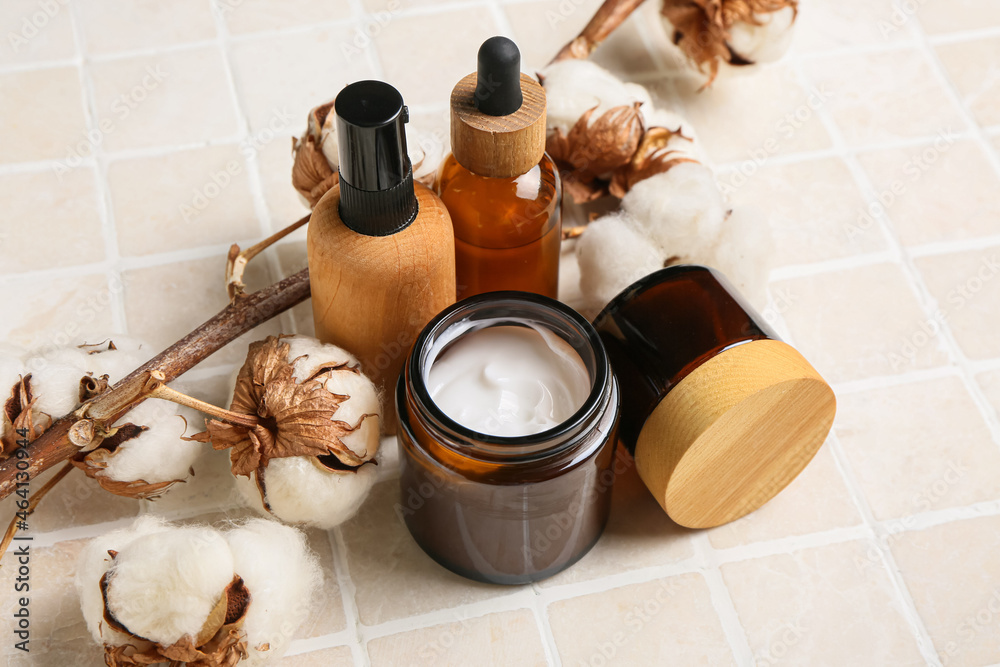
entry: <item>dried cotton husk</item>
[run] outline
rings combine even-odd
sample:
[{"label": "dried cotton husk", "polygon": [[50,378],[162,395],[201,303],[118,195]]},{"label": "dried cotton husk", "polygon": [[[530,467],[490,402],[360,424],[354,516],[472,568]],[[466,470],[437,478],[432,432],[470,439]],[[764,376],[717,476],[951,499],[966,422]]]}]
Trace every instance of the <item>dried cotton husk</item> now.
[{"label": "dried cotton husk", "polygon": [[283,336],[253,343],[235,382],[231,412],[260,418],[256,426],[245,426],[214,419],[209,421],[207,431],[194,439],[210,442],[215,449],[230,449],[231,468],[243,497],[254,507],[287,522],[325,528],[334,527],[354,514],[375,481],[379,438],[380,403],[374,386],[361,372],[357,359],[342,349],[304,336]]},{"label": "dried cotton husk", "polygon": [[663,0],[661,12],[664,27],[672,42],[680,48],[691,63],[708,77],[708,85],[717,77],[721,65],[743,66],[776,60],[786,51],[791,42],[792,28],[796,17],[798,0]]}]

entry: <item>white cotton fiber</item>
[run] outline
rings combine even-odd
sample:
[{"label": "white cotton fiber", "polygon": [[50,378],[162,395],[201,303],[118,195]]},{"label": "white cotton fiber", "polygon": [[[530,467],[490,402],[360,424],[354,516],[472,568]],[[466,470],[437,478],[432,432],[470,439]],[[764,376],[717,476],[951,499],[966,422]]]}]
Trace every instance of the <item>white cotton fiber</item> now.
[{"label": "white cotton fiber", "polygon": [[627,215],[626,220],[635,225],[637,231],[651,239],[659,248],[662,257],[678,256],[682,257],[705,255],[714,244],[726,214],[725,206],[711,170],[698,163],[681,163],[664,172],[639,182],[622,199],[622,209]]},{"label": "white cotton fiber", "polygon": [[227,542],[219,532],[211,528],[185,527],[149,534],[134,540],[119,551],[109,576],[108,593],[108,607],[118,621],[134,634],[164,645],[173,644],[186,635],[196,636],[234,576],[234,561]]},{"label": "white cotton fiber", "polygon": [[342,442],[361,459],[370,459],[376,452],[379,446],[379,437],[380,427],[379,420],[380,404],[374,384],[365,376],[355,371],[343,370],[332,372],[325,384],[328,391],[335,394],[350,396],[347,400],[340,403],[334,416],[336,420],[341,421],[357,429],[341,438]]},{"label": "white cotton fiber", "polygon": [[559,128],[566,134],[585,112],[597,106],[591,117],[591,123],[613,107],[641,102],[645,106],[653,106],[647,90],[641,85],[623,82],[606,70],[589,60],[569,59],[552,64],[542,72],[543,83],[546,91],[546,121],[548,129]]},{"label": "white cotton fiber", "polygon": [[589,224],[585,232],[578,240],[576,250],[580,268],[580,286],[585,299],[584,310],[591,315],[595,314],[614,297],[634,281],[663,267],[664,257],[651,242],[626,221],[625,216],[618,214],[611,214],[598,219]]},{"label": "white cotton fiber", "polygon": [[[353,472],[329,471],[318,467],[310,457],[287,457],[270,460],[265,473],[265,484],[267,501],[274,516],[284,522],[328,529],[335,527],[354,516],[367,496],[377,477],[377,465],[366,463]],[[258,512],[265,513],[255,479],[236,476],[236,487],[247,504]]]},{"label": "white cotton fiber", "polygon": [[407,130],[407,139],[408,153],[414,169],[413,178],[429,186],[433,184],[439,169],[450,151],[450,143],[449,136],[446,132],[432,133],[416,127]]},{"label": "white cotton fiber", "polygon": [[34,372],[50,365],[60,365],[71,366],[82,371],[86,371],[87,352],[75,346],[59,347],[33,353],[26,362],[29,372]]},{"label": "white cotton fiber", "polygon": [[792,28],[795,17],[794,9],[789,6],[775,12],[755,14],[762,24],[756,25],[741,21],[734,22],[729,31],[728,44],[735,53],[754,63],[763,63],[777,61],[790,47],[794,33]]},{"label": "white cotton fiber", "polygon": [[[81,367],[58,362],[44,364],[31,372],[31,384],[33,395],[36,399],[32,412],[36,417],[43,414],[49,416],[54,421],[74,410],[79,405],[80,383],[86,373]],[[31,366],[31,359],[26,365]]]},{"label": "white cotton fiber", "polygon": [[[116,646],[135,641],[126,635],[111,629],[104,620],[104,602],[99,582],[108,570],[108,606],[114,617],[134,635],[145,637],[165,647],[175,643],[186,635],[196,636],[236,574],[242,577],[251,599],[242,627],[248,646],[249,658],[239,664],[251,667],[274,663],[282,656],[295,632],[308,615],[314,594],[322,584],[322,570],[300,531],[269,520],[250,520],[221,532],[209,527],[178,527],[146,515],[127,528],[96,537],[83,549],[77,562],[75,582],[88,628],[96,642]],[[113,569],[108,550],[118,551]]]},{"label": "white cotton fiber", "polygon": [[710,254],[702,262],[722,272],[745,297],[758,309],[764,308],[767,302],[767,286],[773,254],[773,238],[768,220],[752,209],[744,207],[734,210],[724,223],[718,239]]},{"label": "white cotton fiber", "polygon": [[87,624],[87,628],[96,642],[119,645],[128,640],[126,636],[108,627],[104,620],[104,602],[99,582],[112,563],[108,550],[121,551],[135,540],[143,536],[164,530],[166,524],[158,518],[146,515],[137,519],[130,527],[110,532],[93,538],[82,550],[78,558],[75,576],[75,585],[80,599],[82,612]]},{"label": "white cotton fiber", "polygon": [[158,399],[148,399],[127,413],[115,424],[133,423],[149,429],[135,438],[123,442],[110,459],[103,475],[118,481],[143,481],[153,483],[185,479],[189,476],[190,470],[206,449],[206,444],[181,440],[182,436],[196,433],[202,420],[196,411]]},{"label": "white cotton fiber", "polygon": [[96,378],[108,374],[110,383],[114,384],[125,377],[152,357],[152,350],[149,345],[138,339],[118,335],[111,337],[117,349],[109,350],[103,345],[101,350],[88,355],[86,361],[86,369],[92,372]]},{"label": "white cotton fiber", "polygon": [[225,538],[230,547],[236,572],[242,577],[253,598],[243,626],[246,631],[249,657],[239,664],[253,667],[270,663],[275,664],[285,652],[296,630],[307,619],[316,590],[322,585],[322,573],[316,558],[309,549],[302,531],[269,520],[254,519],[225,531]]},{"label": "white cotton fiber", "polygon": [[323,366],[340,365],[355,367],[359,365],[358,359],[342,348],[334,345],[325,344],[314,338],[302,335],[285,336],[280,341],[289,345],[289,350],[286,356],[286,360],[293,365],[293,379],[300,383],[304,380],[315,375]]}]

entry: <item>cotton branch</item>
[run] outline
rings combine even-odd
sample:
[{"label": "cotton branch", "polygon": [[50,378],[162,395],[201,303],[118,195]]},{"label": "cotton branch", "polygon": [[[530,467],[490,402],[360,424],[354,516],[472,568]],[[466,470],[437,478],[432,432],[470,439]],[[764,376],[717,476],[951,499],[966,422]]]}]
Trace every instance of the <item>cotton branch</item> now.
[{"label": "cotton branch", "polygon": [[616,29],[642,4],[643,0],[605,0],[605,1],[579,35],[563,47],[553,59],[552,63],[570,59],[585,59]]},{"label": "cotton branch", "polygon": [[11,456],[0,462],[0,499],[7,497],[16,489],[17,461],[28,460],[27,472],[32,480],[48,469],[77,455],[82,450],[70,442],[69,433],[82,411],[110,425],[147,397],[141,389],[151,370],[161,374],[164,382],[173,380],[244,333],[308,298],[310,293],[308,268],[268,287],[248,295],[240,295],[220,312],[100,395],[86,402],[78,410],[57,420],[41,435],[27,446],[28,459]]}]

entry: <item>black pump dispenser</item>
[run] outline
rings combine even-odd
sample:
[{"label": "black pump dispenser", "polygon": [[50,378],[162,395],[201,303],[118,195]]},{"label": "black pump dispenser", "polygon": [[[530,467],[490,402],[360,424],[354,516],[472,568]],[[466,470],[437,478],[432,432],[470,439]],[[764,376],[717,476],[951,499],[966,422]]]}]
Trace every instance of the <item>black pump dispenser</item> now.
[{"label": "black pump dispenser", "polygon": [[356,232],[371,236],[387,236],[402,230],[414,220],[417,214],[417,201],[414,193],[411,162],[408,158],[404,125],[408,120],[408,113],[400,94],[394,87],[381,81],[367,80],[347,85],[337,97],[334,104],[339,154],[340,216],[346,226]]},{"label": "black pump dispenser", "polygon": [[475,107],[483,113],[492,116],[505,116],[516,112],[522,105],[523,100],[520,77],[520,54],[518,48],[514,42],[504,36],[496,36],[485,40],[478,52],[477,83],[475,95]]}]

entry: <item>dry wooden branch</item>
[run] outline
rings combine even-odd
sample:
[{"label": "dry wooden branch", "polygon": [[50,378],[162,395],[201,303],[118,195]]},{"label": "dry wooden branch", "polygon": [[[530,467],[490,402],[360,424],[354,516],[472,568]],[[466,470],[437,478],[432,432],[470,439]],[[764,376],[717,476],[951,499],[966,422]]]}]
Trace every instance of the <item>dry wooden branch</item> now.
[{"label": "dry wooden branch", "polygon": [[585,59],[617,28],[621,25],[630,14],[642,4],[643,0],[606,0],[579,35],[563,47],[553,59],[552,63],[568,59]]},{"label": "dry wooden branch", "polygon": [[[242,334],[308,298],[310,293],[308,268],[266,288],[251,294],[239,296],[224,309],[102,394],[85,403],[79,410],[56,421],[41,435],[27,446],[29,467],[26,471],[33,480],[44,471],[77,455],[82,449],[69,440],[70,429],[81,418],[75,413],[85,409],[89,416],[99,416],[111,424],[146,397],[137,389],[149,376],[150,371],[162,372],[163,382],[170,382]],[[16,488],[17,458],[12,456],[0,462],[0,500],[10,495]]]},{"label": "dry wooden branch", "polygon": [[242,251],[238,244],[233,244],[228,253],[226,269],[226,283],[228,295],[231,301],[244,293],[245,285],[242,280],[245,269],[251,259],[281,239],[305,225],[309,222],[311,214],[307,214],[297,221],[247,249]]}]

